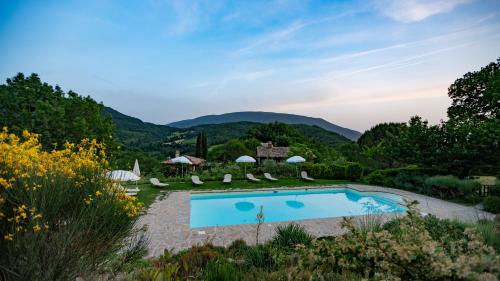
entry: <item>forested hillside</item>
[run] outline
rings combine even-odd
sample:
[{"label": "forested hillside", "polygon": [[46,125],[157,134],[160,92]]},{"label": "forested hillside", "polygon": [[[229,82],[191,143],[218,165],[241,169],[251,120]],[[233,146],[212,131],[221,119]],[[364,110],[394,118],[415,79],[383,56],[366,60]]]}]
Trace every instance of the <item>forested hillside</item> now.
[{"label": "forested hillside", "polygon": [[24,129],[41,135],[41,143],[46,148],[62,147],[66,141],[75,143],[84,138],[95,139],[102,143],[109,145],[113,139],[114,129],[111,119],[102,115],[101,111],[104,105],[98,103],[90,97],[83,97],[72,91],[65,92],[58,86],[54,87],[42,82],[36,73],[26,77],[20,72],[15,77],[8,79],[5,84],[0,85],[0,126],[8,128],[10,132],[21,134]]}]

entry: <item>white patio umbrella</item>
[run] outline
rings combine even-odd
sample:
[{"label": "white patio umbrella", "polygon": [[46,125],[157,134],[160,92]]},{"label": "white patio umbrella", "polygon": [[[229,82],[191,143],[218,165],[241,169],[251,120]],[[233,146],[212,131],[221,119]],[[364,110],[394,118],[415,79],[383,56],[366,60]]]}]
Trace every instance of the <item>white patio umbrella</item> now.
[{"label": "white patio umbrella", "polygon": [[172,163],[179,164],[181,164],[181,175],[183,178],[183,168],[184,164],[191,165],[193,164],[187,157],[183,156],[178,156],[180,157],[176,157],[172,159],[171,158]]},{"label": "white patio umbrella", "polygon": [[141,178],[134,173],[129,171],[121,170],[115,170],[105,173],[105,177],[113,180],[124,181],[137,181]]},{"label": "white patio umbrella", "polygon": [[141,175],[138,161],[136,158],[133,169],[133,173],[140,177],[140,175]]},{"label": "white patio umbrella", "polygon": [[292,156],[286,160],[286,162],[291,164],[295,164],[296,168],[297,178],[298,176],[298,169],[297,165],[300,163],[304,163],[307,160],[300,156]]},{"label": "white patio umbrella", "polygon": [[254,158],[246,155],[242,156],[238,157],[235,162],[238,163],[244,163],[244,172],[246,176],[246,167],[247,163],[254,163],[257,161]]}]

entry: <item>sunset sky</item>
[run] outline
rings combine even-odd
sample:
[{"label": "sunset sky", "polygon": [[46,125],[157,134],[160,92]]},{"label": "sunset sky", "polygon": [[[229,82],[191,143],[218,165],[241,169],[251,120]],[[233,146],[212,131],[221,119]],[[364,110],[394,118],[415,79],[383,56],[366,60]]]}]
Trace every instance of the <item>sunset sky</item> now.
[{"label": "sunset sky", "polygon": [[411,115],[420,115],[434,124],[445,118],[448,105],[447,88],[455,79],[500,57],[500,0],[461,0],[287,1],[196,1],[138,0],[34,1],[0,0],[0,81],[13,76],[18,72],[38,73],[43,81],[90,96],[123,113],[151,122],[162,124],[203,115],[239,111],[267,111],[292,113],[323,118],[338,125],[363,131],[380,122],[407,121]]}]

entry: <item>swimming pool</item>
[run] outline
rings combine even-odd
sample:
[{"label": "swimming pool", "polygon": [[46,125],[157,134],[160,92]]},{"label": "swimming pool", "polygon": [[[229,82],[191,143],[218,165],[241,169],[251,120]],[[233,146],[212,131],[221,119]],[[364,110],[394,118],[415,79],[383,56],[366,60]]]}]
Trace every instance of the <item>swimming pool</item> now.
[{"label": "swimming pool", "polygon": [[350,216],[369,214],[394,213],[406,212],[406,208],[402,204],[402,197],[393,194],[376,192],[360,192],[346,188],[334,188],[330,189],[309,189],[274,191],[248,192],[201,194],[192,194],[190,200],[190,228],[200,227],[234,225],[239,224],[257,224],[256,216],[262,207],[266,222],[276,222],[320,218]]}]

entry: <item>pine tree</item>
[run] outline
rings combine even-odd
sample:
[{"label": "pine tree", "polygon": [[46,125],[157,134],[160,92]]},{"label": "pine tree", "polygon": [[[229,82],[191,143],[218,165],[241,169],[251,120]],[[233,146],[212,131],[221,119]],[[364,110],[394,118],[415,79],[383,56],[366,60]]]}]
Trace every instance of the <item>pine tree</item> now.
[{"label": "pine tree", "polygon": [[199,133],[197,136],[196,143],[195,156],[198,157],[202,157],[203,143],[202,137],[202,133]]},{"label": "pine tree", "polygon": [[203,159],[207,159],[208,151],[208,140],[206,132],[202,132],[201,135],[201,156]]}]

